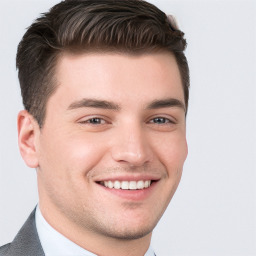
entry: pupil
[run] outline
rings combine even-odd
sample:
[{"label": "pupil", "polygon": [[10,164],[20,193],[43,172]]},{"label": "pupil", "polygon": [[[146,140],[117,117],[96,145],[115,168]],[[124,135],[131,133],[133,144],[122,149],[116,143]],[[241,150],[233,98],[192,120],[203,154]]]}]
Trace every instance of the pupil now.
[{"label": "pupil", "polygon": [[165,118],[155,118],[155,123],[165,123]]},{"label": "pupil", "polygon": [[98,123],[96,124],[100,123],[100,119],[98,118],[92,118],[90,121],[90,123],[95,123],[93,124]]}]

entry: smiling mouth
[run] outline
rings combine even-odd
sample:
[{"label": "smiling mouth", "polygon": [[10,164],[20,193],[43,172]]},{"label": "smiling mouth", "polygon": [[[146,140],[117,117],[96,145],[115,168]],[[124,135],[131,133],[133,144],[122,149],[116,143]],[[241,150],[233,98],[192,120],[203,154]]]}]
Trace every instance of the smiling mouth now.
[{"label": "smiling mouth", "polygon": [[141,180],[139,181],[103,181],[99,182],[99,184],[104,186],[104,187],[112,189],[129,190],[140,190],[148,188],[151,186],[152,182],[151,180]]}]

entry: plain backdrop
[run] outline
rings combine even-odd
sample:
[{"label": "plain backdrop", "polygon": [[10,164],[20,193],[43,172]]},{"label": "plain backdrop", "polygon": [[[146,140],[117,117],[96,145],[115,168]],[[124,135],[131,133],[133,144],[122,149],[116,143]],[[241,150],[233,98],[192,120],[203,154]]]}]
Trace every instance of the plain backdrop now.
[{"label": "plain backdrop", "polygon": [[[198,1],[170,1],[153,0],[151,1],[167,13],[175,16],[181,29],[185,31],[188,44],[186,52],[191,72],[191,85],[189,109],[187,120],[187,133],[189,148],[189,155],[185,165],[181,183],[171,203],[154,232],[152,243],[158,256],[248,256],[256,255],[256,174],[256,89],[256,27],[255,20],[256,6],[255,1],[204,0]],[[11,241],[38,201],[35,170],[27,168],[20,156],[17,144],[16,117],[22,106],[15,64],[16,48],[25,30],[39,14],[46,11],[58,1],[54,0],[4,0],[0,0],[0,114],[1,121],[0,130],[0,245]]]}]

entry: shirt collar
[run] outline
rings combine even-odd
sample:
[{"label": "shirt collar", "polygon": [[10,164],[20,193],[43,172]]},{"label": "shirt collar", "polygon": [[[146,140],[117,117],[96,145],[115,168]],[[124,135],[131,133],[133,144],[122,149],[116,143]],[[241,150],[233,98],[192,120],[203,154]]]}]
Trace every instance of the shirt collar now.
[{"label": "shirt collar", "polygon": [[[69,256],[73,255],[82,256],[98,256],[81,247],[76,244],[68,239],[57,231],[51,226],[49,225],[42,215],[38,205],[37,207],[35,218],[38,235],[40,240],[41,244],[46,256],[51,256],[62,255]],[[143,256],[153,256],[155,255],[151,247],[149,247],[149,248],[145,255]]]}]

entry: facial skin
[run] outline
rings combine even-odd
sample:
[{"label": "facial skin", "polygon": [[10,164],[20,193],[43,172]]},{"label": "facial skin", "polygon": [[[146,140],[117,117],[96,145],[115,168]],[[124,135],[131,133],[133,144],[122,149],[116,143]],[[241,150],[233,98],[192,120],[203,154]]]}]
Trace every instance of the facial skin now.
[{"label": "facial skin", "polygon": [[[45,219],[58,231],[82,247],[99,255],[144,255],[149,245],[152,231],[165,210],[177,187],[181,177],[183,165],[187,155],[184,102],[184,96],[178,67],[173,56],[169,53],[158,53],[135,56],[113,53],[88,53],[86,54],[64,54],[59,60],[56,70],[57,91],[49,98],[44,126],[40,129],[32,117],[25,111],[20,112],[18,119],[19,143],[22,156],[28,165],[37,169],[40,208]],[[103,185],[104,181],[146,181],[151,180],[151,187],[142,189],[128,190],[110,188]],[[132,187],[135,182],[129,182]]]}]

